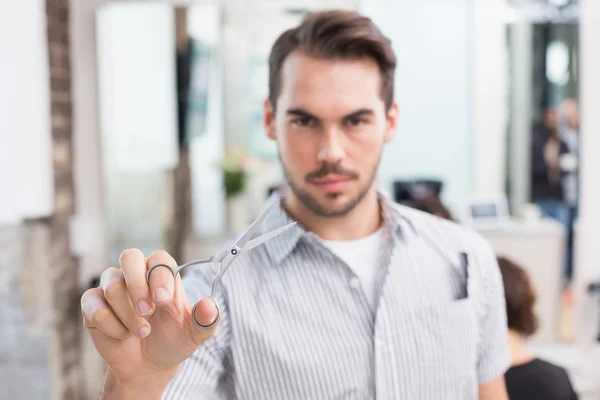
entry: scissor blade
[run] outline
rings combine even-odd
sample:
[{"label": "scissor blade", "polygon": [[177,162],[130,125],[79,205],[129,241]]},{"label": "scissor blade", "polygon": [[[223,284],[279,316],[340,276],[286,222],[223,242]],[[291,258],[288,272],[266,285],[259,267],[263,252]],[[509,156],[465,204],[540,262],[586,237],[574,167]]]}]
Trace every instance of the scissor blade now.
[{"label": "scissor blade", "polygon": [[252,249],[262,244],[280,234],[293,226],[297,224],[297,222],[293,222],[281,227],[260,236],[249,241],[243,248],[244,252]]},{"label": "scissor blade", "polygon": [[272,202],[258,217],[242,235],[238,239],[233,246],[237,246],[242,249],[243,249],[252,237],[266,217],[280,202],[280,199],[277,195]]}]

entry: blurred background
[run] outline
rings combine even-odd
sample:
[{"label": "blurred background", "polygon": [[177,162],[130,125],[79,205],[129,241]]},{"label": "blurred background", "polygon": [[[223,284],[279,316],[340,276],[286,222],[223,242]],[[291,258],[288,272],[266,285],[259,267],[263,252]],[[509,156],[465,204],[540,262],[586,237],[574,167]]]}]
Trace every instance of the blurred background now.
[{"label": "blurred background", "polygon": [[600,258],[596,241],[600,219],[600,188],[594,175],[600,171],[600,0],[184,0],[160,1],[74,0],[0,0],[0,341],[0,385],[10,399],[96,399],[103,380],[104,367],[83,332],[78,299],[108,266],[116,266],[122,249],[135,246],[146,252],[167,248],[180,263],[209,253],[227,237],[246,227],[272,189],[283,183],[275,145],[265,138],[261,124],[262,102],[267,94],[267,59],[271,44],[282,31],[297,24],[307,11],[328,8],[356,9],[371,17],[392,41],[399,61],[396,76],[396,95],[401,113],[396,141],[386,147],[378,177],[381,186],[400,204],[426,195],[439,198],[457,220],[485,234],[498,254],[509,256],[527,268],[537,292],[540,330],[527,342],[532,351],[566,368],[583,399],[600,399]]}]

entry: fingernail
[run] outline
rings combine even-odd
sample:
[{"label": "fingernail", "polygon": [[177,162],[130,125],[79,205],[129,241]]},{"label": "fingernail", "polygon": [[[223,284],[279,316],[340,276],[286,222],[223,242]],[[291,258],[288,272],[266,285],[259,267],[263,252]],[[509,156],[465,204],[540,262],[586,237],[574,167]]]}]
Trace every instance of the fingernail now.
[{"label": "fingernail", "polygon": [[164,288],[160,288],[155,291],[155,297],[156,301],[163,301],[167,300],[170,296],[169,292],[165,289]]},{"label": "fingernail", "polygon": [[152,310],[149,304],[149,303],[144,300],[142,300],[138,302],[138,312],[140,316],[144,316],[149,314]]},{"label": "fingernail", "polygon": [[120,281],[124,279],[123,274],[118,271],[116,272],[112,270],[107,270],[102,278],[102,284],[105,289],[114,283]]},{"label": "fingernail", "polygon": [[[206,301],[202,301],[198,303],[194,306],[194,319],[199,326],[203,327],[207,327],[211,326],[216,323],[219,316],[219,312],[215,302],[211,300]],[[200,315],[197,319],[196,312],[196,308],[199,308]],[[208,304],[212,302],[212,306]]]},{"label": "fingernail", "polygon": [[82,305],[82,310],[87,318],[90,320],[92,319],[94,314],[101,308],[104,306],[104,302],[96,297],[91,297],[90,295]]},{"label": "fingernail", "polygon": [[149,335],[150,331],[150,329],[148,326],[144,326],[137,330],[137,335],[139,338],[143,338]]}]

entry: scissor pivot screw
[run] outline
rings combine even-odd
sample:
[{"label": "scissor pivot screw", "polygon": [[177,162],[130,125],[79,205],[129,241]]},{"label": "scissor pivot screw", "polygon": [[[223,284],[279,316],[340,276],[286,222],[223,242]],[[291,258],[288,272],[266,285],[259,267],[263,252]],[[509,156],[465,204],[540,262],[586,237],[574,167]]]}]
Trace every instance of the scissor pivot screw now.
[{"label": "scissor pivot screw", "polygon": [[236,255],[238,253],[237,249],[232,249],[231,253],[234,255]]}]

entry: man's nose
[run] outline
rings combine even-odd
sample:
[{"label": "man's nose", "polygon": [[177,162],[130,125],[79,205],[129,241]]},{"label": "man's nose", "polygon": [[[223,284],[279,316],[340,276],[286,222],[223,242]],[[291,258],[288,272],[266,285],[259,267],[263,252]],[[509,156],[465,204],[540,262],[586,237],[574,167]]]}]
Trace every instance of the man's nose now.
[{"label": "man's nose", "polygon": [[336,163],[340,161],[345,157],[344,142],[343,132],[341,132],[334,128],[330,128],[324,133],[324,138],[321,144],[321,148],[318,155],[318,162]]}]

